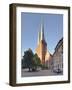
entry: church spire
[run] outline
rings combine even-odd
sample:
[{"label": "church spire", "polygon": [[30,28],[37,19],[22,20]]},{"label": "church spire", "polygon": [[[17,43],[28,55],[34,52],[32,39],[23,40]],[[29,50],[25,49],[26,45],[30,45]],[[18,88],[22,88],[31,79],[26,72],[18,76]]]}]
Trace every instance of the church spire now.
[{"label": "church spire", "polygon": [[38,33],[38,45],[40,43],[41,35],[40,30]]},{"label": "church spire", "polygon": [[41,25],[41,40],[44,40],[44,24],[42,20]]},{"label": "church spire", "polygon": [[41,40],[45,40],[44,35],[44,24],[42,19],[41,22],[40,31],[38,33],[38,44],[39,44]]}]

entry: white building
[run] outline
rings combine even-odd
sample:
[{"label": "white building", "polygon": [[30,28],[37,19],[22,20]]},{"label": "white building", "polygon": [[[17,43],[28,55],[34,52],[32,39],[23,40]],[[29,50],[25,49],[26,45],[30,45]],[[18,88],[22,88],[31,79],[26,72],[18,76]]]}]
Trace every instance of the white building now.
[{"label": "white building", "polygon": [[63,70],[63,38],[60,40],[59,40],[58,44],[56,46],[55,51],[53,55],[53,71],[57,71],[58,73],[58,70],[62,72]]}]

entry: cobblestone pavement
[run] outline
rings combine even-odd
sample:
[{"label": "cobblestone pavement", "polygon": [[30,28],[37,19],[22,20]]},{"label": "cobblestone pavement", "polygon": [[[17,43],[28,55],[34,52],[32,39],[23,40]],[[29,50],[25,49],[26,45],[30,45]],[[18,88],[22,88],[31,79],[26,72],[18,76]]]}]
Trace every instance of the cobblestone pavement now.
[{"label": "cobblestone pavement", "polygon": [[21,71],[22,75],[22,77],[26,77],[37,76],[51,76],[60,75],[64,75],[62,73],[58,73],[58,74],[53,72],[53,71],[49,69],[50,70],[40,70],[33,72],[28,72],[28,69],[22,69],[22,73]]}]

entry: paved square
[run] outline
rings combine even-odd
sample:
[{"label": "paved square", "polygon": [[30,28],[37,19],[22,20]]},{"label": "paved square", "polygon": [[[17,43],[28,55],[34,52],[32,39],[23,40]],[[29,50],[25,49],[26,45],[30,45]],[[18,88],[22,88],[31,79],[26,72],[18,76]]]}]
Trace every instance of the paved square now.
[{"label": "paved square", "polygon": [[51,70],[50,69],[48,70],[40,70],[33,72],[28,72],[28,69],[22,69],[22,73],[21,71],[22,75],[22,77],[26,77],[37,76],[52,76],[59,75],[63,75],[63,73],[55,73]]}]

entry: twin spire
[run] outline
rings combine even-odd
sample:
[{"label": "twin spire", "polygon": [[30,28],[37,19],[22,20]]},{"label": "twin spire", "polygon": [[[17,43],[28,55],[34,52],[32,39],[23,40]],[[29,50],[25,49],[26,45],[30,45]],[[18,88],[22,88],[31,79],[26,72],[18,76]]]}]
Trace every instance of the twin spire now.
[{"label": "twin spire", "polygon": [[41,40],[45,40],[44,35],[44,26],[43,22],[41,22],[40,31],[38,33],[38,46]]}]

